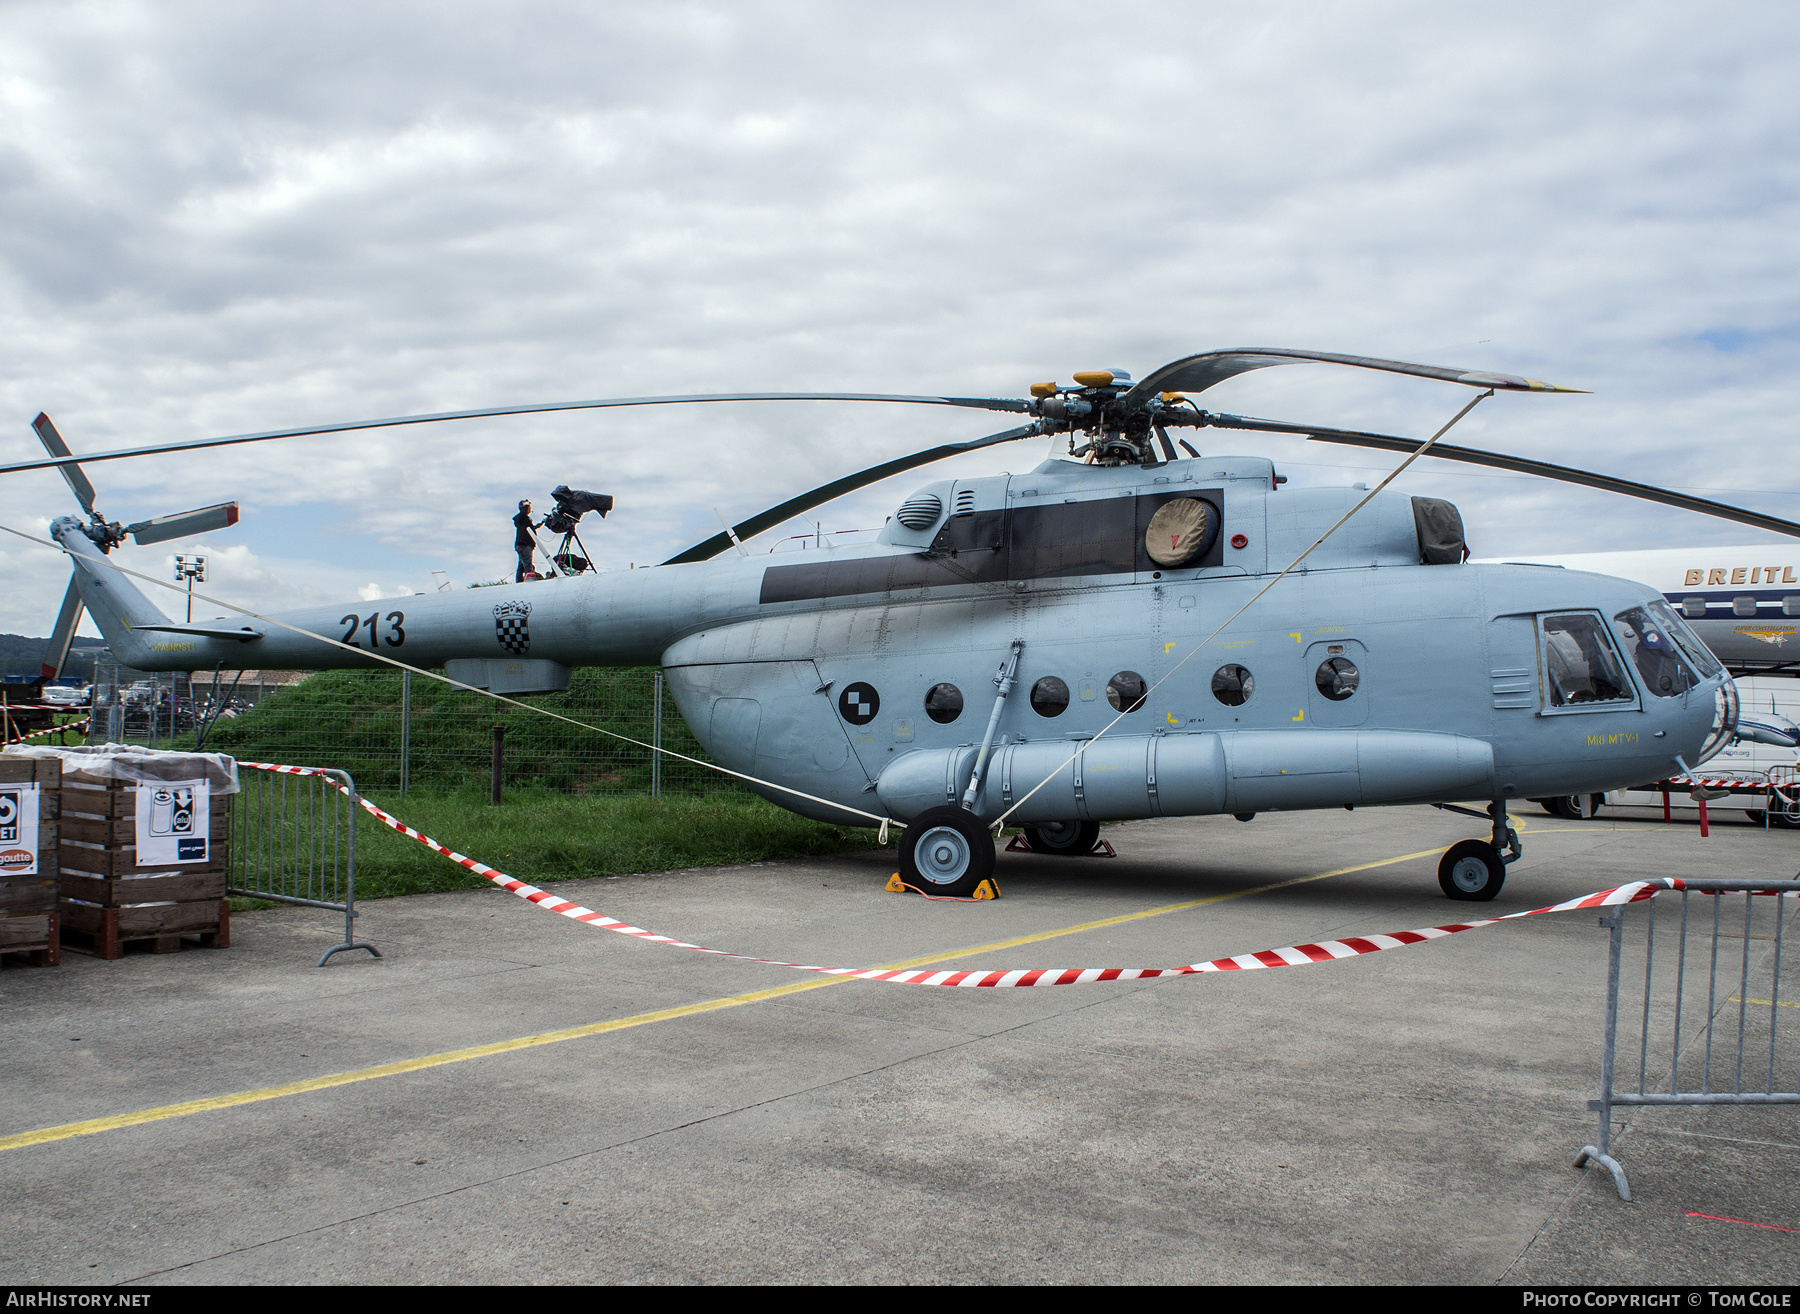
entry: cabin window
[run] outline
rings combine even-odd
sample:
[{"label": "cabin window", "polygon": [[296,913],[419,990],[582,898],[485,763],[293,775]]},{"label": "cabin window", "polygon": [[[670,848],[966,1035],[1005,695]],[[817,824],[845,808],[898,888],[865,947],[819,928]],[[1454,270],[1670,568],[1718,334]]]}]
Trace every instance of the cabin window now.
[{"label": "cabin window", "polygon": [[960,715],[964,705],[963,695],[954,684],[940,683],[931,687],[925,695],[924,705],[927,715],[935,722],[942,724],[954,722]]},{"label": "cabin window", "polygon": [[1738,617],[1745,618],[1754,618],[1757,613],[1757,599],[1752,595],[1738,595],[1733,598],[1732,605],[1733,614]]},{"label": "cabin window", "polygon": [[1597,710],[1593,705],[1635,702],[1633,686],[1624,672],[1598,616],[1588,612],[1544,616],[1541,620],[1546,679],[1545,700],[1548,709],[1577,708]]},{"label": "cabin window", "polygon": [[1241,706],[1253,695],[1255,684],[1254,675],[1242,665],[1229,664],[1218,669],[1212,677],[1211,687],[1214,697],[1225,706]]},{"label": "cabin window", "polygon": [[1360,675],[1357,667],[1345,657],[1329,657],[1315,671],[1315,686],[1324,697],[1334,702],[1347,700],[1355,694],[1359,686]]},{"label": "cabin window", "polygon": [[1034,711],[1047,718],[1058,716],[1066,709],[1070,701],[1070,691],[1066,683],[1059,678],[1052,676],[1047,676],[1038,680],[1032,687],[1030,694],[1030,704]]},{"label": "cabin window", "polygon": [[1106,691],[1109,703],[1117,712],[1135,712],[1144,705],[1148,686],[1142,676],[1132,671],[1123,671],[1114,675],[1108,682]]},{"label": "cabin window", "polygon": [[[1707,605],[1704,596],[1693,595],[1684,597],[1682,603],[1682,610],[1689,619],[1706,619]],[[1799,603],[1800,599],[1792,599]]]},{"label": "cabin window", "polygon": [[1651,616],[1645,608],[1634,608],[1614,615],[1614,631],[1628,659],[1636,668],[1645,686],[1653,696],[1673,697],[1681,694],[1699,682],[1663,625]]}]

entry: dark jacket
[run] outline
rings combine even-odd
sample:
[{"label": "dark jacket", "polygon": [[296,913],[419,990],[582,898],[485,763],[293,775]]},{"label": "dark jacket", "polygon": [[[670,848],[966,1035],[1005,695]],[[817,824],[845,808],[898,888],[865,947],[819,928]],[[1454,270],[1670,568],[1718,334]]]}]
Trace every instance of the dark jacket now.
[{"label": "dark jacket", "polygon": [[534,527],[529,512],[521,511],[513,517],[513,522],[516,528],[515,539],[515,550],[523,550],[535,547],[535,541],[531,532]]}]

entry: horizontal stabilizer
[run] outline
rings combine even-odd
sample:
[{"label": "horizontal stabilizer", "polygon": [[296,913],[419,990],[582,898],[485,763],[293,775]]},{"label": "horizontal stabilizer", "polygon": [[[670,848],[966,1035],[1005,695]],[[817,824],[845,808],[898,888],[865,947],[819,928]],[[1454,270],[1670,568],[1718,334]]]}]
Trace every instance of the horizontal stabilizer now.
[{"label": "horizontal stabilizer", "polygon": [[136,632],[155,632],[185,635],[193,637],[224,640],[231,639],[248,642],[262,638],[264,633],[249,627],[233,628],[184,624],[168,624],[164,625],[137,625],[130,627]]},{"label": "horizontal stabilizer", "polygon": [[132,535],[137,544],[143,545],[196,535],[205,532],[235,525],[239,517],[239,505],[235,502],[229,502],[138,522],[126,527],[126,532]]}]

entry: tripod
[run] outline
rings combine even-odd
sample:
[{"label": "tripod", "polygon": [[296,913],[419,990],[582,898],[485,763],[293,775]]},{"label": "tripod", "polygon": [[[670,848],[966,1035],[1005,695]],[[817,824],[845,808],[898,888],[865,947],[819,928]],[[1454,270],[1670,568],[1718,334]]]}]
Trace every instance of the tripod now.
[{"label": "tripod", "polygon": [[[563,536],[555,553],[545,553],[553,573],[570,576],[577,575],[593,568],[585,546],[572,526]],[[580,556],[570,552],[571,541],[580,549]],[[540,542],[539,551],[544,552]]]}]

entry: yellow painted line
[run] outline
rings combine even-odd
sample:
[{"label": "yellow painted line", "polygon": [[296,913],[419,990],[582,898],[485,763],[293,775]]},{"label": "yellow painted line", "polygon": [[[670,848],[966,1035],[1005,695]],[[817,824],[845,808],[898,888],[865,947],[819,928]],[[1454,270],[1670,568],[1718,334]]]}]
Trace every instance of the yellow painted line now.
[{"label": "yellow painted line", "polygon": [[[825,977],[599,1022],[264,1087],[37,1129],[0,1138],[0,1152],[327,1089],[702,1014],[843,983],[850,977]],[[1215,895],[884,965],[885,969],[901,969],[931,965],[978,954],[1026,945],[1273,891],[1315,881],[1431,856],[1440,851],[1435,848],[1223,894]]]},{"label": "yellow painted line", "polygon": [[1767,1006],[1774,1004],[1784,1007],[1800,1007],[1800,1002],[1782,1001],[1774,1001],[1766,999],[1758,999],[1754,998],[1744,999],[1737,997],[1729,997],[1729,1002],[1735,1002]]}]

